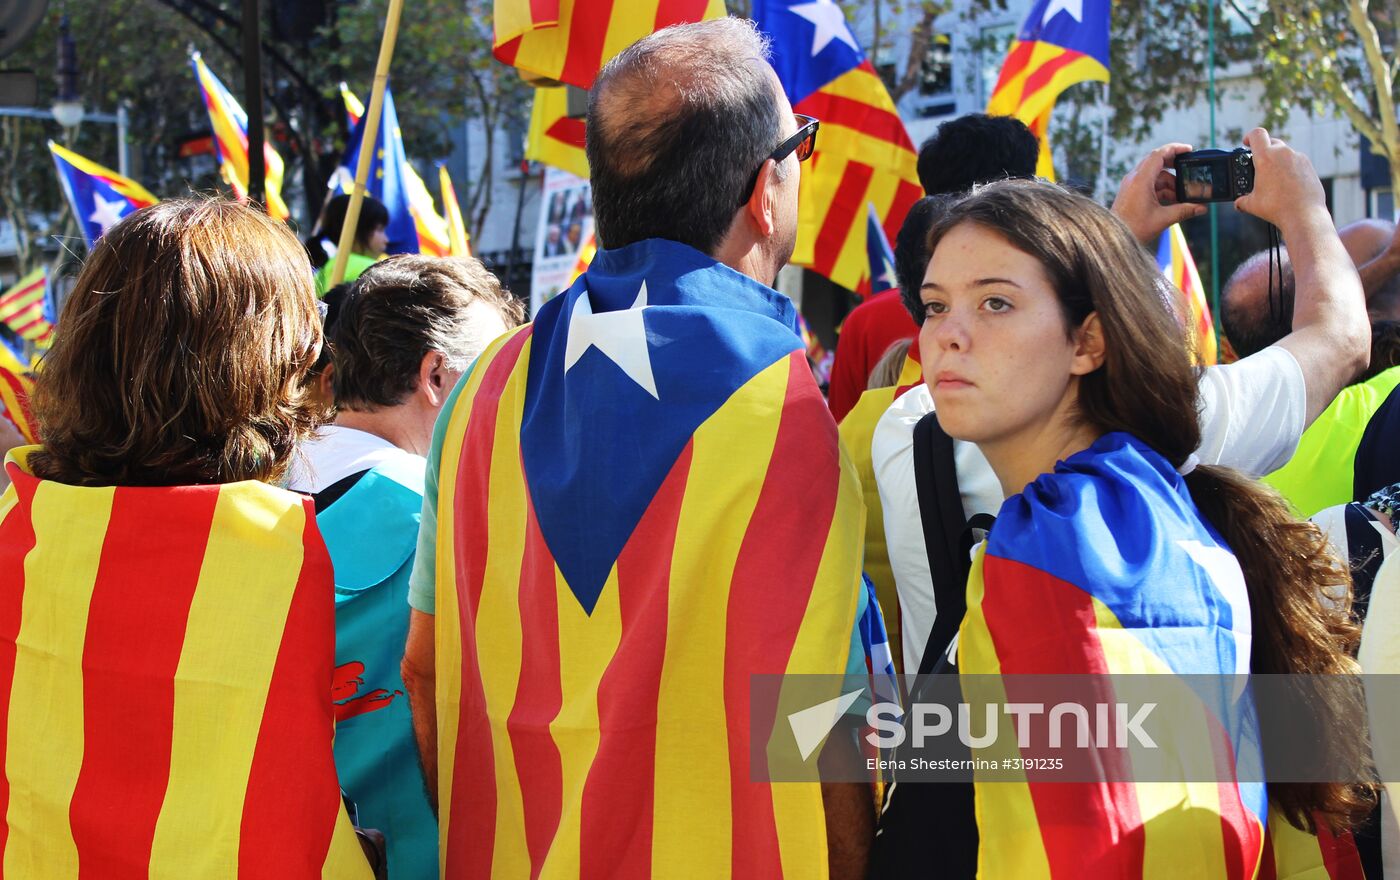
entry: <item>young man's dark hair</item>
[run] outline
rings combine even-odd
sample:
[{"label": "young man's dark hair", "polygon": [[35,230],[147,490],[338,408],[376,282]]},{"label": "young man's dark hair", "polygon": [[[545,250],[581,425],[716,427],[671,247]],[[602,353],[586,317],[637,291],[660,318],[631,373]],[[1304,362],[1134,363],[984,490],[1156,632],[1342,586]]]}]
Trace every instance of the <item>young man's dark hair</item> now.
[{"label": "young man's dark hair", "polygon": [[1005,178],[1034,177],[1039,151],[1038,140],[1026,125],[1013,117],[973,113],[945,122],[920,148],[917,165],[919,179],[928,195],[965,193],[975,185]]},{"label": "young man's dark hair", "polygon": [[473,307],[477,300],[498,310],[508,328],[521,323],[523,307],[478,260],[467,258],[437,258],[402,254],[374,265],[357,280],[344,300],[332,333],[335,370],[331,376],[337,408],[366,411],[399,405],[418,385],[420,367],[427,352],[440,352],[447,367],[461,372],[478,356],[491,339],[480,339],[476,332]]},{"label": "young man's dark hair", "polygon": [[[586,148],[590,168],[597,238],[601,247],[612,250],[649,238],[672,239],[710,255],[728,231],[739,206],[748,198],[754,175],[780,140],[781,122],[775,91],[777,84],[766,63],[768,44],[750,21],[728,18],[709,21],[684,29],[662,31],[622,52],[604,67],[590,93]],[[657,77],[646,55],[667,55],[666,77]],[[683,79],[673,76],[676,69],[689,71]],[[679,68],[673,63],[678,54],[686,60]],[[779,179],[786,173],[780,162]]]},{"label": "young man's dark hair", "polygon": [[925,196],[911,207],[897,236],[894,249],[896,277],[902,300],[916,324],[922,325],[925,317],[920,291],[930,258],[927,246],[929,232],[935,222],[958,200],[958,196],[950,195]]}]

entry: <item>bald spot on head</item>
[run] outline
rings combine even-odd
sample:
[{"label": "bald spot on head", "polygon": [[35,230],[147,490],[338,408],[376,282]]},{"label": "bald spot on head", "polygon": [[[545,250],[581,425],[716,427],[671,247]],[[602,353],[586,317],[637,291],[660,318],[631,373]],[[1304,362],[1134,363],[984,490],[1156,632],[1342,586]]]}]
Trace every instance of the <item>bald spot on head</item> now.
[{"label": "bald spot on head", "polygon": [[[737,63],[764,67],[777,85],[765,58],[745,51],[716,51],[716,43],[697,34],[695,39],[659,41],[653,50],[639,54],[632,64],[618,68],[599,84],[591,125],[601,128],[600,134],[613,148],[613,170],[625,177],[636,177],[649,172],[657,156],[674,141],[676,129],[665,126],[683,108],[739,100],[730,74]],[[688,26],[697,31],[700,25]]]},{"label": "bald spot on head", "polygon": [[1394,233],[1394,225],[1385,221],[1374,219],[1364,219],[1348,225],[1338,230],[1338,234],[1353,263],[1359,267],[1377,257],[1388,245]]},{"label": "bald spot on head", "polygon": [[1281,301],[1283,314],[1271,314],[1269,299],[1270,254],[1268,250],[1255,254],[1243,262],[1229,278],[1221,292],[1221,324],[1237,355],[1245,357],[1275,343],[1291,332],[1294,278],[1287,251],[1281,248],[1282,278],[1278,274],[1278,266],[1274,268],[1274,282],[1282,292]]}]

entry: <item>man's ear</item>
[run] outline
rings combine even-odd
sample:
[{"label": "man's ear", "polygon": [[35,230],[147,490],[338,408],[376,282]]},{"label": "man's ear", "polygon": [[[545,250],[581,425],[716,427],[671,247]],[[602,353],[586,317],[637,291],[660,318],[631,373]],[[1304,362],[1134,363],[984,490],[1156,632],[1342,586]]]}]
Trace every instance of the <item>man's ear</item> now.
[{"label": "man's ear", "polygon": [[1095,371],[1102,365],[1106,355],[1106,348],[1102,325],[1096,311],[1088,315],[1075,333],[1076,346],[1074,359],[1071,366],[1071,374],[1076,375],[1086,375]]},{"label": "man's ear", "polygon": [[769,159],[760,167],[756,183],[748,201],[743,209],[754,224],[759,234],[766,239],[774,233],[776,223],[775,216],[776,199],[773,190],[776,179],[776,161]]},{"label": "man's ear", "polygon": [[452,388],[448,385],[448,377],[444,368],[444,357],[439,351],[429,350],[424,356],[419,369],[419,389],[429,404],[435,408],[441,408]]}]

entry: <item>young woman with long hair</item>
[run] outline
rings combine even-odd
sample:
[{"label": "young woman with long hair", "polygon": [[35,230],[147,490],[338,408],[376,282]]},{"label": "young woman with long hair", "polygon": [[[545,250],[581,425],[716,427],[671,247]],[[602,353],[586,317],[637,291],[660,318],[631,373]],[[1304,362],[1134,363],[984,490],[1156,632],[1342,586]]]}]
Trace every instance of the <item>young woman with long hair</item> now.
[{"label": "young woman with long hair", "polygon": [[[1278,494],[1225,468],[1198,465],[1197,375],[1162,275],[1125,225],[1100,205],[1046,182],[1007,181],[980,188],[952,208],[930,231],[931,260],[921,292],[926,315],[920,337],[923,367],[942,427],[955,438],[979,444],[1008,497],[974,566],[956,652],[961,675],[1152,673],[1229,676],[1238,673],[1352,674],[1358,629],[1345,607],[1327,599],[1346,592],[1347,574],[1315,527],[1295,520]],[[1267,785],[1228,773],[1215,786],[1140,781],[1128,774],[1094,783],[1055,781],[1054,775],[1027,772],[1021,785],[977,779],[978,876],[1141,876],[1250,877],[1265,860],[1264,828],[1271,813],[1297,828],[1331,835],[1364,817],[1374,798],[1365,785],[1309,783]],[[1344,258],[1308,161],[1259,129],[1252,134],[1257,192],[1240,206],[1278,224],[1296,260]],[[1305,730],[1330,748],[1365,748],[1360,732],[1336,726],[1362,717],[1334,700],[1321,706]],[[1259,751],[1252,703],[1225,724],[1226,745],[1241,759]],[[1124,753],[1101,755],[1106,774],[1132,765]]]}]

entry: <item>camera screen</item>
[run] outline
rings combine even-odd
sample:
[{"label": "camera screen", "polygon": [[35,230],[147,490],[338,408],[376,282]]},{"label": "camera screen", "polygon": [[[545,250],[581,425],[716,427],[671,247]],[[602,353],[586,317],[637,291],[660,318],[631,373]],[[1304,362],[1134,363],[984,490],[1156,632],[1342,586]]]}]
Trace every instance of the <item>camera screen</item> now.
[{"label": "camera screen", "polygon": [[1226,170],[1223,162],[1208,161],[1200,163],[1190,163],[1178,171],[1182,176],[1183,189],[1187,198],[1194,200],[1205,200],[1215,198],[1217,193],[1228,193],[1228,183],[1225,176]]}]

